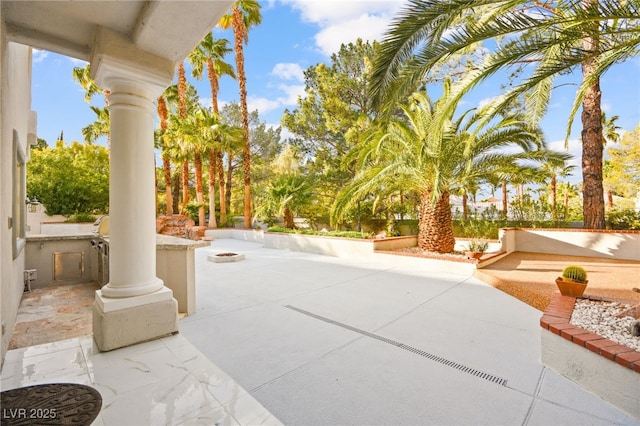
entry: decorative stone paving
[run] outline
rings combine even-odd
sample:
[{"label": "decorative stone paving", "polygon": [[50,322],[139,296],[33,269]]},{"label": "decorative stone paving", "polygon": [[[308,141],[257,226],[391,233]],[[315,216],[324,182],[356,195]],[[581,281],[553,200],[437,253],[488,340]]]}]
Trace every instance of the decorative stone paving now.
[{"label": "decorative stone paving", "polygon": [[92,308],[96,290],[100,289],[100,285],[96,282],[89,283],[53,285],[24,293],[18,312],[12,338],[9,344],[9,349],[14,349],[88,335],[92,334]]}]

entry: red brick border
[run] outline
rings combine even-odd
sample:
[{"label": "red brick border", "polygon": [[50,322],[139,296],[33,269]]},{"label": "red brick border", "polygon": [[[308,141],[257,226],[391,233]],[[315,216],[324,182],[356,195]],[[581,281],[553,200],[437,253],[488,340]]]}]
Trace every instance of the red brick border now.
[{"label": "red brick border", "polygon": [[552,296],[551,300],[549,304],[540,320],[541,327],[597,354],[611,360],[624,367],[629,368],[640,374],[640,352],[573,325],[569,323],[575,304],[576,298],[561,295],[559,292],[555,292]]}]

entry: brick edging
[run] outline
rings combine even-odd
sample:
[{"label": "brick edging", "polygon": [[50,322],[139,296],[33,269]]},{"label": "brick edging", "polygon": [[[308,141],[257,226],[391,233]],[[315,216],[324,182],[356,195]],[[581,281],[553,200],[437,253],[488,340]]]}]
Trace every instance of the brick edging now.
[{"label": "brick edging", "polygon": [[640,374],[640,352],[619,344],[608,339],[577,326],[570,324],[570,319],[576,302],[576,298],[561,295],[559,292],[555,292],[552,296],[549,304],[540,320],[541,327],[574,343],[610,360],[614,361],[621,366],[629,368]]}]

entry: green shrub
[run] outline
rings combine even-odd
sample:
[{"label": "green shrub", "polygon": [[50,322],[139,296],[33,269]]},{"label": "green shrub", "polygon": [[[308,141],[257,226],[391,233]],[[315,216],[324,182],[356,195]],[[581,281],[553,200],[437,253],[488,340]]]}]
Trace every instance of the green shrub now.
[{"label": "green shrub", "polygon": [[[193,220],[197,225],[199,221],[199,209],[201,205],[196,203],[188,203],[185,209],[187,214],[191,220]],[[202,204],[205,208],[205,215],[208,211],[208,204]]]},{"label": "green shrub", "polygon": [[95,222],[96,218],[94,215],[87,213],[76,213],[65,220],[65,222],[70,223],[80,223]]},{"label": "green shrub", "polygon": [[366,239],[371,238],[371,235],[367,233],[354,231],[330,231],[326,232],[318,231],[310,229],[291,229],[285,228],[281,226],[273,226],[268,228],[268,232],[288,233],[292,234],[309,235],[319,235],[336,237]]},{"label": "green shrub", "polygon": [[640,230],[640,212],[630,209],[626,209],[622,210],[613,210],[608,212],[606,216],[606,223],[607,229],[622,230]]}]

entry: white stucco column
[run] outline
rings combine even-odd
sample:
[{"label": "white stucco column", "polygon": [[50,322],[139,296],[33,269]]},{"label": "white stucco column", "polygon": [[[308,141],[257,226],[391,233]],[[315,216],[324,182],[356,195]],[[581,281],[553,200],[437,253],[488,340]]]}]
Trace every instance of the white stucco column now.
[{"label": "white stucco column", "polygon": [[156,275],[155,201],[154,196],[155,181],[153,121],[154,114],[153,95],[153,88],[146,83],[117,75],[113,75],[106,78],[111,90],[109,107],[111,136],[110,145],[110,258],[109,282],[102,290],[102,296],[116,298],[136,296],[152,293],[162,288],[164,284]]},{"label": "white stucco column", "polygon": [[139,50],[119,34],[102,28],[97,31],[91,62],[91,71],[97,84],[110,92],[109,102],[110,130],[109,283],[96,293],[93,315],[93,330],[94,338],[100,350],[110,350],[153,339],[177,332],[177,304],[172,292],[156,275],[155,188],[154,141],[154,101],[170,83],[175,65],[170,61]]}]

